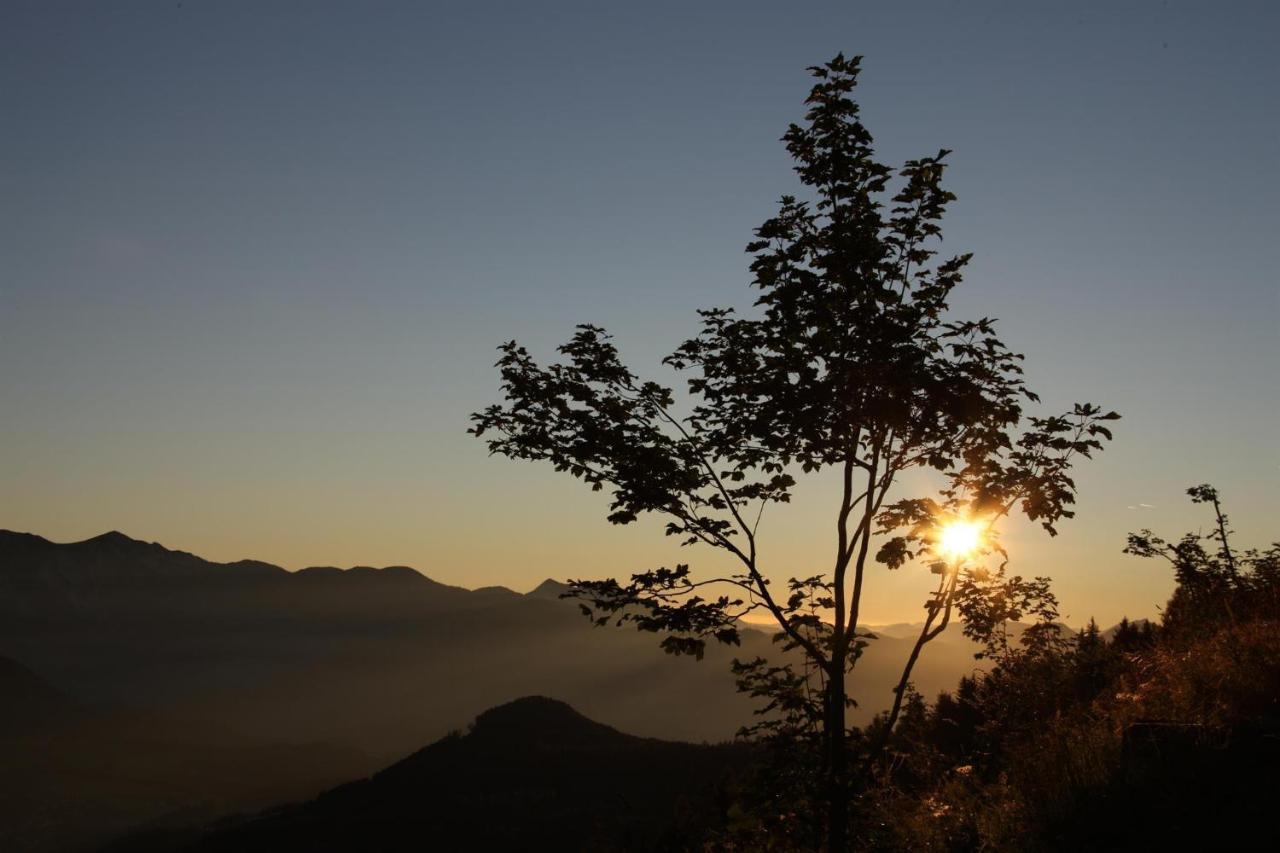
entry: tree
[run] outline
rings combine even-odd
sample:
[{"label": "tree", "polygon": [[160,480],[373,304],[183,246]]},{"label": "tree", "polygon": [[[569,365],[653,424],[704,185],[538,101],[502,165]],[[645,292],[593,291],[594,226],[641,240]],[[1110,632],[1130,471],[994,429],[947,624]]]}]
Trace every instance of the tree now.
[{"label": "tree", "polygon": [[1124,553],[1146,558],[1160,557],[1168,561],[1174,569],[1177,585],[1165,611],[1164,628],[1197,631],[1202,625],[1224,614],[1233,626],[1240,620],[1280,612],[1280,543],[1274,543],[1266,550],[1252,548],[1241,551],[1232,547],[1230,522],[1222,507],[1219,494],[1210,484],[1201,484],[1185,490],[1193,503],[1211,505],[1215,524],[1207,536],[1199,532],[1185,534],[1176,542],[1169,542],[1146,529],[1129,534]]},{"label": "tree", "polygon": [[[840,56],[815,68],[803,124],[791,124],[783,138],[806,197],[786,195],[747,248],[758,298],[747,316],[726,308],[701,311],[701,331],[663,361],[688,377],[686,397],[625,367],[608,333],[586,324],[559,351],[564,361],[543,367],[515,340],[500,346],[503,401],[473,415],[472,434],[487,438],[490,451],[516,459],[543,460],[612,496],[608,521],[624,525],[649,512],[666,517],[666,534],[732,554],[739,568],[724,577],[701,577],[686,564],[640,572],[628,580],[575,581],[572,592],[591,618],[664,634],[662,645],[670,653],[701,655],[707,641],[738,644],[740,619],[747,611],[764,610],[776,624],[784,662],[736,661],[740,687],[766,699],[763,733],[811,733],[820,746],[828,847],[846,849],[853,735],[846,722],[849,676],[871,637],[857,626],[870,563],[897,569],[916,559],[929,564],[939,580],[925,605],[925,626],[906,665],[884,733],[893,730],[918,655],[953,616],[995,601],[985,615],[1015,618],[1042,592],[1040,583],[1005,576],[1004,568],[967,567],[938,540],[947,523],[981,525],[977,554],[1001,553],[992,527],[998,518],[1018,510],[1053,534],[1074,501],[1071,462],[1100,449],[1113,413],[1080,403],[1064,414],[1024,418],[1023,405],[1039,398],[1023,385],[1021,359],[996,336],[994,319],[950,319],[947,303],[971,256],[935,257],[941,217],[954,196],[940,185],[948,151],[906,162],[897,172],[878,162],[854,98],[860,59]],[[789,501],[798,479],[829,471],[839,478],[841,496],[834,510],[834,553],[829,569],[791,578],[780,591],[759,559],[757,539],[766,507]],[[936,491],[904,497],[894,490],[905,474],[920,469],[935,472]]]}]

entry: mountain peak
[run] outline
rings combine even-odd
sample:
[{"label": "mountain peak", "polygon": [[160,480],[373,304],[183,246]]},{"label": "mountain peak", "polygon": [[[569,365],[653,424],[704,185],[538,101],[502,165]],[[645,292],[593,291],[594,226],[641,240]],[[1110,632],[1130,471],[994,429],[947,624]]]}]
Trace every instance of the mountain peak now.
[{"label": "mountain peak", "polygon": [[76,544],[87,545],[132,546],[147,545],[143,541],[134,539],[116,530],[112,530],[107,532],[85,540]]},{"label": "mountain peak", "polygon": [[526,594],[531,597],[536,597],[558,599],[572,588],[568,584],[549,578],[547,578],[535,588]]},{"label": "mountain peak", "polygon": [[536,695],[523,697],[490,709],[478,715],[471,729],[471,736],[483,740],[514,740],[530,744],[567,744],[629,737],[613,728],[588,718],[564,702],[544,696]]},{"label": "mountain peak", "polygon": [[489,586],[479,587],[472,590],[473,593],[484,595],[505,596],[514,596],[519,594],[507,587],[499,585],[493,585]]}]

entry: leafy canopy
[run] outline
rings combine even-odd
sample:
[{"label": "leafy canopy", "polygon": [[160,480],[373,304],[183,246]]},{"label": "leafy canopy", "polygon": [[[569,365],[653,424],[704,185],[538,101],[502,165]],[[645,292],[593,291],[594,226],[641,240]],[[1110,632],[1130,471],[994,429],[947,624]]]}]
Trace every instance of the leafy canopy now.
[{"label": "leafy canopy", "polygon": [[[1060,415],[1027,418],[1022,407],[1039,399],[1024,383],[1021,358],[999,341],[992,318],[954,319],[947,308],[971,255],[938,256],[942,216],[954,196],[941,185],[948,150],[907,162],[896,171],[878,162],[853,95],[860,59],[840,56],[815,69],[803,124],[792,124],[784,136],[804,197],[787,195],[747,247],[756,298],[752,312],[715,308],[701,311],[701,330],[664,360],[685,378],[688,399],[624,366],[608,333],[585,324],[558,350],[563,360],[543,367],[515,340],[499,347],[503,401],[473,415],[472,434],[486,438],[490,451],[517,459],[544,460],[611,496],[608,520],[624,525],[649,512],[665,516],[667,535],[725,550],[738,559],[739,571],[722,578],[696,579],[687,564],[635,574],[629,581],[584,581],[574,587],[588,615],[665,633],[668,651],[701,655],[706,642],[737,643],[739,617],[756,608],[772,613],[787,647],[798,648],[824,674],[844,673],[868,640],[855,629],[868,554],[892,569],[920,556],[938,562],[930,538],[941,517],[962,516],[992,520],[1017,508],[1052,534],[1075,500],[1070,461],[1100,449],[1114,414],[1083,403]],[[800,475],[837,470],[843,486],[831,569],[791,580],[785,593],[775,593],[757,560],[757,530],[766,506],[789,501]],[[944,485],[933,495],[887,500],[896,481],[914,468],[939,472]],[[927,605],[931,614],[949,613],[957,591],[956,573],[939,568],[941,585]],[[971,582],[962,601],[982,599]]]}]

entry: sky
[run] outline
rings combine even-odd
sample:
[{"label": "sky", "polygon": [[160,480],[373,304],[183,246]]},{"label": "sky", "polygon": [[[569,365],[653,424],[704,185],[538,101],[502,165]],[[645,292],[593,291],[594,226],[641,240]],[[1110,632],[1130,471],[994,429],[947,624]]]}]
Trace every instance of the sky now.
[{"label": "sky", "polygon": [[[976,254],[952,305],[958,315],[995,316],[1049,410],[1087,399],[1122,412],[1113,447],[1078,471],[1079,510],[1054,539],[1018,523],[1004,531],[1017,573],[1052,576],[1068,623],[1156,615],[1173,587],[1167,567],[1121,555],[1126,531],[1148,526],[1173,537],[1210,521],[1182,492],[1201,481],[1219,486],[1242,545],[1276,539],[1280,348],[1276,237],[1280,142],[1280,6],[1268,3],[297,3],[263,2],[77,3],[8,1],[0,9],[0,526],[73,542],[111,529],[217,560],[257,558],[285,566],[409,564],[448,584],[529,589],[546,577],[608,577],[681,561],[714,568],[716,555],[675,547],[656,520],[620,528],[605,523],[605,499],[548,467],[493,458],[466,430],[470,413],[499,398],[494,346],[514,337],[544,358],[583,321],[606,326],[638,372],[671,383],[658,360],[696,330],[696,308],[751,305],[745,242],[797,183],[778,137],[802,115],[808,67],[841,52],[865,56],[858,96],[882,161],[892,163],[953,148],[947,184],[959,197],[946,218],[944,250]],[[833,555],[835,483],[818,477],[761,525],[765,565],[776,579],[823,570]],[[864,608],[868,623],[917,620],[931,581],[925,568],[875,569]]]}]

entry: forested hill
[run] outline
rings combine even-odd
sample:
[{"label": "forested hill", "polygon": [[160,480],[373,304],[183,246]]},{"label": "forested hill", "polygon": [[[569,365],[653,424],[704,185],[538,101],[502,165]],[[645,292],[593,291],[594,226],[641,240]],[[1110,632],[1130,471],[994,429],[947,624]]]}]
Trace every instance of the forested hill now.
[{"label": "forested hill", "polygon": [[119,853],[170,850],[282,853],[321,850],[417,851],[426,848],[457,850],[643,850],[682,849],[723,822],[727,786],[747,767],[753,751],[744,744],[698,745],[635,737],[586,718],[562,702],[543,697],[525,697],[481,714],[467,733],[447,736],[367,779],[352,781],[307,802],[201,829],[141,833],[110,848]]}]

